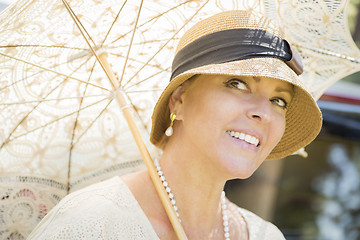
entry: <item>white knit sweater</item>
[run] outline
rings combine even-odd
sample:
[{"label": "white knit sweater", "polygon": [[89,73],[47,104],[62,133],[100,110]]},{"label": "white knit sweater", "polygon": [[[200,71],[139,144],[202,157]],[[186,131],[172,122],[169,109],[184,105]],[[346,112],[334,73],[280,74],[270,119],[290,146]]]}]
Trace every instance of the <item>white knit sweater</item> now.
[{"label": "white knit sweater", "polygon": [[[95,184],[70,194],[59,202],[36,227],[27,239],[50,239],[48,240],[59,239],[75,240],[84,239],[88,240],[95,239],[119,239],[138,240],[142,239],[151,240],[159,240],[150,222],[144,213],[136,200],[124,182],[117,176],[103,182]],[[241,215],[246,221],[249,233],[250,240],[285,240],[284,236],[277,227],[246,210],[241,208],[237,208]]]}]

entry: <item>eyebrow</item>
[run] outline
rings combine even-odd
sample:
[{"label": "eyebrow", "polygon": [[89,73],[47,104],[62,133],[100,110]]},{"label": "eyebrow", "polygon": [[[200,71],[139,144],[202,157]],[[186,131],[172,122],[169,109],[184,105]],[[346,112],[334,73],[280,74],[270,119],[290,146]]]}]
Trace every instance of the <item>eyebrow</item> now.
[{"label": "eyebrow", "polygon": [[260,82],[261,78],[257,77],[253,77],[253,78],[257,83]]},{"label": "eyebrow", "polygon": [[[291,96],[295,95],[294,94],[294,86],[292,85],[290,86],[292,87],[291,90],[286,88],[278,87],[274,90],[277,92],[283,92],[287,93]],[[253,78],[257,83],[261,81],[261,78],[257,77],[254,76]]]},{"label": "eyebrow", "polygon": [[292,97],[294,94],[294,86],[292,86],[291,90],[286,88],[278,87],[274,90],[277,92],[282,92],[287,93]]}]

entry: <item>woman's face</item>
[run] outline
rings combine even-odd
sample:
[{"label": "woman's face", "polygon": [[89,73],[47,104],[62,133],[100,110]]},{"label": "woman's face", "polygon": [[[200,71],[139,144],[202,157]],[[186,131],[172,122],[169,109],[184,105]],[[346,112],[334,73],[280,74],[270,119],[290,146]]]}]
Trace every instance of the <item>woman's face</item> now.
[{"label": "woman's face", "polygon": [[284,133],[286,109],[292,98],[293,88],[291,84],[275,79],[260,77],[236,77],[216,75],[202,75],[184,85],[182,90],[173,94],[172,110],[177,110],[177,120],[174,127],[176,134],[181,137],[184,142],[197,159],[201,159],[208,164],[211,160],[215,169],[221,169],[228,177],[243,178],[249,177],[267,157],[280,140]]}]

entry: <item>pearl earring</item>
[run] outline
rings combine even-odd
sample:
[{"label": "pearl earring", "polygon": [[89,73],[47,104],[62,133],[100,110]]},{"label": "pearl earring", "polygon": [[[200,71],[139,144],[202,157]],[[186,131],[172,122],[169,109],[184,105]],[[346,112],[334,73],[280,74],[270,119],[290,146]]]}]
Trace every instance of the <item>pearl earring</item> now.
[{"label": "pearl earring", "polygon": [[170,119],[171,121],[170,126],[166,129],[165,134],[165,135],[169,137],[172,136],[173,132],[173,123],[176,118],[176,113],[174,110],[174,112],[170,114]]}]

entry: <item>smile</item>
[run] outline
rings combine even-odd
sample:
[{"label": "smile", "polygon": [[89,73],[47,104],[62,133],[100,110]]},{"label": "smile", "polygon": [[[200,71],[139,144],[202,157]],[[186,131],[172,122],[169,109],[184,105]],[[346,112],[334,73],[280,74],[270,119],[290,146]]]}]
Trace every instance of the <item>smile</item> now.
[{"label": "smile", "polygon": [[233,137],[244,141],[250,144],[252,144],[256,146],[258,146],[260,141],[258,138],[244,133],[231,131],[227,131],[228,134]]}]

